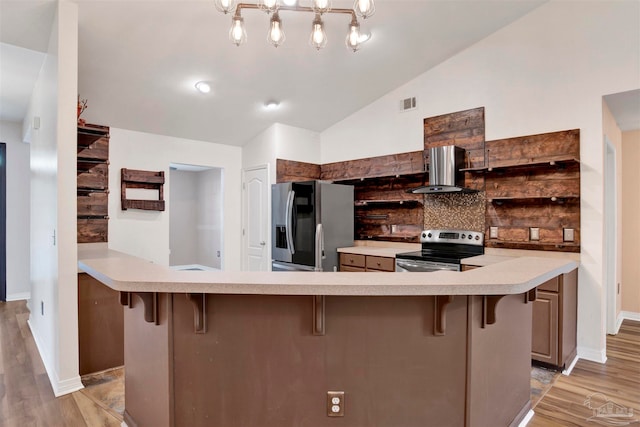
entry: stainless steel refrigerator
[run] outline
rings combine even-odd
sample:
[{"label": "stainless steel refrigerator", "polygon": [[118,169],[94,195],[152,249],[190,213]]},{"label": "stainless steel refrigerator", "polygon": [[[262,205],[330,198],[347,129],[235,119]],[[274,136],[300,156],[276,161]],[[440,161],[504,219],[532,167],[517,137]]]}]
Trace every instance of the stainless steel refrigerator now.
[{"label": "stainless steel refrigerator", "polygon": [[354,226],[354,196],[353,186],[327,183],[320,181],[284,183],[272,185],[272,271],[337,271],[339,263],[337,248],[353,246]]}]

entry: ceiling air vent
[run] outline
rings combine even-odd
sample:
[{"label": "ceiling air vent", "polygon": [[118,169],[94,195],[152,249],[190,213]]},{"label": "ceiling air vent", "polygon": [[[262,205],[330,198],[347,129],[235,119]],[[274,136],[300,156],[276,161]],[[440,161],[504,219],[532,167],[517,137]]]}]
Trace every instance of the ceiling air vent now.
[{"label": "ceiling air vent", "polygon": [[409,97],[411,98],[407,98],[400,101],[400,111],[403,111],[402,112],[416,109],[417,107],[416,97]]}]

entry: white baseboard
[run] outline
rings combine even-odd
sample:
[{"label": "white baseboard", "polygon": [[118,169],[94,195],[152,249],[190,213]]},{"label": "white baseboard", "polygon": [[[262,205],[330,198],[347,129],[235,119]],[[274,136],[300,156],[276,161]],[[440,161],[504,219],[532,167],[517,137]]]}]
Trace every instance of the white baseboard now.
[{"label": "white baseboard", "polygon": [[634,321],[640,321],[640,313],[633,312],[627,311],[621,311],[620,314],[619,318],[621,319],[620,322],[621,324],[622,320],[626,319]]},{"label": "white baseboard", "polygon": [[566,369],[562,371],[562,374],[566,376],[569,376],[571,373],[576,364],[580,358],[576,355],[573,360]]},{"label": "white baseboard", "polygon": [[523,420],[519,423],[518,427],[525,427],[528,423],[533,417],[534,416],[534,412],[531,408]]},{"label": "white baseboard", "polygon": [[601,349],[599,350],[591,348],[583,347],[578,346],[577,351],[577,356],[581,359],[583,359],[603,364],[606,363],[607,358],[606,355],[606,349]]},{"label": "white baseboard", "polygon": [[79,375],[68,379],[62,380],[59,379],[57,373],[51,363],[45,348],[30,320],[26,323],[28,323],[30,329],[41,358],[50,381],[55,397],[57,397],[80,390],[80,389],[84,388]]},{"label": "white baseboard", "polygon": [[11,301],[28,300],[32,297],[31,296],[30,292],[23,292],[19,293],[16,293],[8,294],[6,298],[7,302]]},{"label": "white baseboard", "polygon": [[617,335],[619,331],[621,326],[624,319],[623,314],[624,313],[620,312],[617,317],[616,322],[614,329],[614,335]]}]

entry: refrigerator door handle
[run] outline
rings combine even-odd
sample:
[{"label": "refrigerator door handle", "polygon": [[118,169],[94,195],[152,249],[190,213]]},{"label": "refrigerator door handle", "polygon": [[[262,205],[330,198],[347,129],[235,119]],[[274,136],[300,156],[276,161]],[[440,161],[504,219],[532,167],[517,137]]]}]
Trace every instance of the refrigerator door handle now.
[{"label": "refrigerator door handle", "polygon": [[324,233],[322,224],[318,224],[316,228],[315,241],[316,245],[315,250],[315,271],[323,271],[322,260],[326,258],[324,251],[325,248],[324,243]]},{"label": "refrigerator door handle", "polygon": [[295,249],[293,239],[293,229],[292,231],[293,223],[293,204],[295,196],[295,192],[292,190],[287,194],[286,211],[286,234],[287,246],[291,255],[295,254]]}]

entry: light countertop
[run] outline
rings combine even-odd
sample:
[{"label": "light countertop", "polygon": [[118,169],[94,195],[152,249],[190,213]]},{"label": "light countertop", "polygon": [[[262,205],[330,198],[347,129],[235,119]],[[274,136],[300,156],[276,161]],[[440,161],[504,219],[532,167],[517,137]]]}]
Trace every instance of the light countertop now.
[{"label": "light countertop", "polygon": [[523,293],[554,277],[577,268],[577,262],[564,259],[529,257],[514,258],[465,272],[444,271],[421,273],[313,272],[242,272],[178,271],[105,248],[79,249],[79,268],[113,289],[119,291],[155,292],[284,295],[399,296],[442,295],[502,295]]}]

